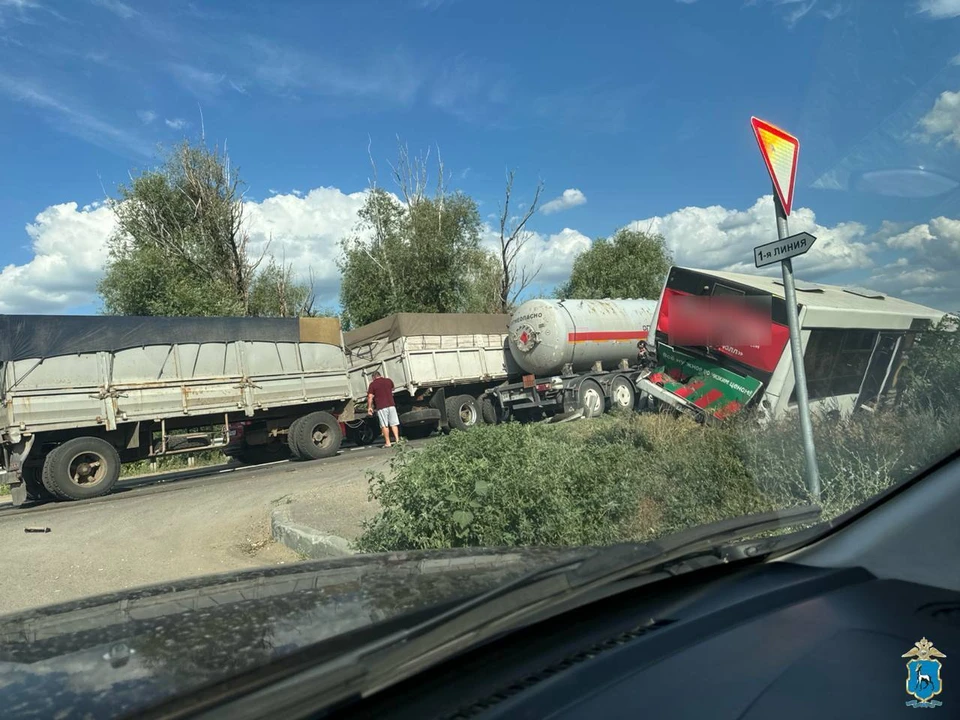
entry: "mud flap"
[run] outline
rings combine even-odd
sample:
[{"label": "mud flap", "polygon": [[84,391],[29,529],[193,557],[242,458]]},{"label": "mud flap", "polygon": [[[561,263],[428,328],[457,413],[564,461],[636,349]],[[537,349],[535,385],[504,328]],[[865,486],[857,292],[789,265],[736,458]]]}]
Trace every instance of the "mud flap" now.
[{"label": "mud flap", "polygon": [[10,482],[9,487],[11,499],[13,506],[21,506],[27,499],[27,492],[26,483],[22,480]]},{"label": "mud flap", "polygon": [[450,428],[446,411],[446,399],[445,388],[441,387],[434,391],[429,401],[429,405],[440,412],[440,416],[439,427],[442,432],[449,432]]}]

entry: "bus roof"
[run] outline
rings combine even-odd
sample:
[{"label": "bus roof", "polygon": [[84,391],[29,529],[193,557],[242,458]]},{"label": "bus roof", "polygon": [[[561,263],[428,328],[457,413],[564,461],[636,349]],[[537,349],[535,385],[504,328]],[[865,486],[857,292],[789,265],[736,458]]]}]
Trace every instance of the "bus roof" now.
[{"label": "bus roof", "polygon": [[[862,318],[873,315],[879,320],[883,316],[896,316],[939,321],[946,313],[922,305],[857,287],[843,287],[803,281],[798,279],[796,283],[798,303],[815,312],[819,325],[824,325],[823,321],[834,315],[854,314]],[[690,271],[710,276],[766,292],[775,297],[784,298],[784,290],[781,278],[722,271],[685,268]],[[849,322],[840,322],[839,326],[847,326]]]}]

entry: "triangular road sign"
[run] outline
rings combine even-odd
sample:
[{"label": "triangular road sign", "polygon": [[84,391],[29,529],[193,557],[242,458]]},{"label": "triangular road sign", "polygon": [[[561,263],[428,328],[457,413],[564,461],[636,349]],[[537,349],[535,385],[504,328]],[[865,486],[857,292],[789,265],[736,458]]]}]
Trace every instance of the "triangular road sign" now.
[{"label": "triangular road sign", "polygon": [[791,212],[799,151],[799,139],[756,117],[752,117],[751,122],[760,150],[786,215]]}]

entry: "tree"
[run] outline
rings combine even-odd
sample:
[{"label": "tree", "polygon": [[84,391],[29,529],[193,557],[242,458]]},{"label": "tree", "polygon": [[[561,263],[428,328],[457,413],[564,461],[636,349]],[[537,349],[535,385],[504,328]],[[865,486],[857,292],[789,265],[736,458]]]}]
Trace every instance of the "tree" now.
[{"label": "tree", "polygon": [[309,282],[298,282],[294,279],[293,266],[289,264],[281,264],[271,257],[266,265],[256,276],[251,286],[249,302],[249,314],[257,316],[288,317],[307,317],[319,314],[314,310],[315,296],[313,289],[313,273],[309,272]]},{"label": "tree", "polygon": [[[299,307],[312,295],[310,288],[294,281],[288,268],[280,268],[265,250],[252,256],[244,215],[243,184],[237,173],[230,170],[228,155],[218,147],[208,148],[202,139],[196,146],[186,141],[167,152],[160,167],[132,177],[129,185],[121,185],[113,203],[118,229],[110,239],[106,272],[98,286],[106,313],[124,315],[186,315],[191,316],[273,314],[284,308]],[[268,289],[275,293],[284,292],[288,299],[268,298]],[[256,286],[256,298],[250,295]]]},{"label": "tree", "polygon": [[405,147],[401,146],[399,162],[392,169],[400,198],[376,185],[376,169],[354,233],[341,242],[341,256],[338,261],[341,277],[340,297],[344,327],[360,326],[397,312],[496,312],[500,279],[494,257],[479,244],[482,225],[476,201],[461,192],[446,193],[442,162],[438,161],[439,177],[434,194],[428,192],[427,162],[429,155],[411,160]]},{"label": "tree", "polygon": [[937,324],[922,333],[913,347],[909,350],[904,368],[905,380],[905,400],[918,409],[926,410],[931,409],[939,413],[954,411],[960,404],[960,313],[947,313]]},{"label": "tree", "polygon": [[512,170],[507,173],[505,192],[499,219],[499,254],[500,282],[498,302],[500,312],[507,313],[511,311],[518,297],[533,281],[539,273],[540,267],[531,270],[519,264],[519,256],[533,235],[524,228],[536,210],[543,187],[542,181],[537,185],[533,199],[522,215],[517,218],[510,218],[510,205],[515,175]]},{"label": "tree", "polygon": [[672,256],[662,235],[624,228],[616,232],[612,239],[598,238],[590,248],[579,254],[575,260],[569,280],[556,290],[557,297],[575,299],[620,298],[654,299],[659,296],[668,271],[672,263]]}]

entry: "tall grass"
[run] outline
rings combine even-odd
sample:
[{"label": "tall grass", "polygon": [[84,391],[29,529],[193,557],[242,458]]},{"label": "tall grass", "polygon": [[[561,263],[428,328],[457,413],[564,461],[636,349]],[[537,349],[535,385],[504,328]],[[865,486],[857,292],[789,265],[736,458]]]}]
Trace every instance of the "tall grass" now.
[{"label": "tall grass", "polygon": [[[389,473],[370,473],[371,494],[383,509],[366,525],[357,545],[361,551],[375,551],[480,546],[604,544],[624,540],[644,540],[724,518],[810,502],[803,481],[803,456],[796,422],[787,420],[761,427],[743,422],[704,427],[684,418],[652,414],[631,414],[562,425],[521,425],[513,423],[453,433],[418,451],[400,448]],[[817,418],[815,428],[825,518],[841,514],[943,457],[960,443],[960,416],[914,411],[860,415],[843,423]]]}]

